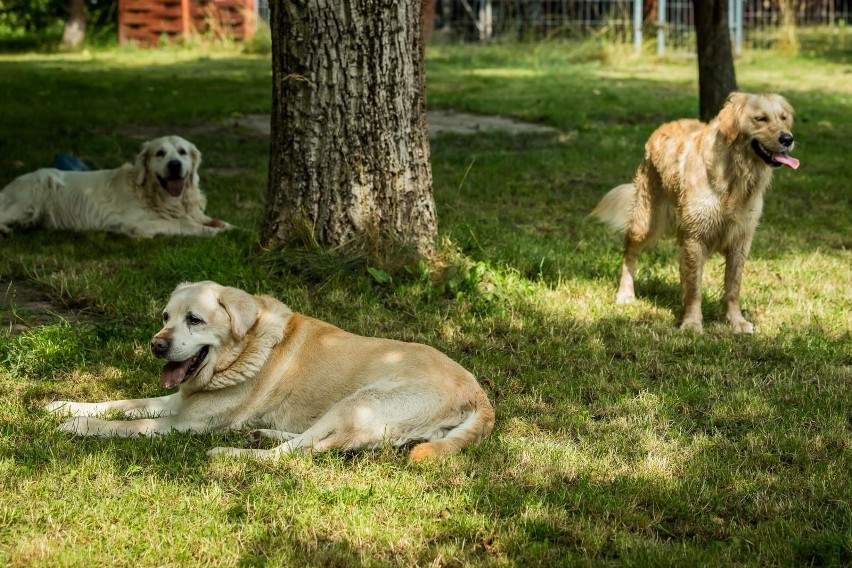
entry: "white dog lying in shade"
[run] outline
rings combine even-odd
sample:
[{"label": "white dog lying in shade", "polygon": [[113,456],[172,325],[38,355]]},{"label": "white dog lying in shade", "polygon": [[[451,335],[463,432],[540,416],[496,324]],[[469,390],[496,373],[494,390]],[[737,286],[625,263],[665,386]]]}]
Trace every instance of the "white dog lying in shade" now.
[{"label": "white dog lying in shade", "polygon": [[[55,401],[45,409],[74,416],[60,425],[62,431],[86,436],[129,437],[160,435],[175,431],[200,433],[262,426],[267,428],[250,432],[249,439],[272,438],[283,443],[272,449],[214,448],[207,453],[273,459],[296,451],[351,450],[388,443],[399,446],[411,441],[422,441],[409,452],[413,461],[441,458],[487,436],[494,426],[494,413],[488,398],[472,374],[444,354],[426,345],[355,335],[324,322],[294,312],[271,296],[256,296],[208,281],[177,286],[163,313],[164,328],[151,339],[152,354],[167,361],[161,376],[162,387],[181,390],[175,394],[156,398],[90,403]],[[105,420],[94,417],[108,411],[122,412],[129,420]]]},{"label": "white dog lying in shade", "polygon": [[206,199],[199,187],[198,169],[201,162],[201,153],[193,144],[178,136],[166,136],[145,143],[133,164],[126,164],[117,169],[89,171],[64,171],[51,168],[43,168],[16,178],[0,192],[0,234],[11,232],[11,225],[32,226],[73,230],[101,230],[125,234],[136,237],[151,237],[155,235],[211,235],[232,227],[228,223],[208,217],[204,212]]}]

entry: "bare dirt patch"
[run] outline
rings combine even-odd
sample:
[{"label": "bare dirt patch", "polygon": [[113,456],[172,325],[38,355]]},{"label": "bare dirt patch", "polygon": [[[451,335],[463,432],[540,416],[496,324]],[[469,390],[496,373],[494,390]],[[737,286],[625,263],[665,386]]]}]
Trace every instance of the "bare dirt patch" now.
[{"label": "bare dirt patch", "polygon": [[[492,115],[479,115],[454,111],[432,110],[427,112],[427,123],[430,137],[445,133],[472,135],[495,132],[503,132],[513,135],[529,134],[552,135],[561,133],[556,129],[545,125],[530,123],[507,117]],[[270,114],[246,114],[231,117],[221,122],[178,128],[179,135],[189,138],[194,136],[214,133],[221,134],[231,132],[235,135],[248,135],[269,136],[270,130]],[[159,127],[141,126],[128,131],[129,136],[140,139],[149,139],[164,135],[163,129]]]},{"label": "bare dirt patch", "polygon": [[237,177],[244,174],[246,170],[245,168],[227,167],[204,167],[204,174],[211,174],[223,177],[229,177],[227,178]]},{"label": "bare dirt patch", "polygon": [[[513,135],[558,135],[561,142],[574,135],[562,133],[558,129],[545,125],[530,123],[507,117],[492,115],[479,115],[448,110],[427,110],[427,123],[430,139],[444,133],[467,135],[501,132]],[[174,129],[174,133],[191,140],[195,137],[207,135],[243,137],[267,137],[271,134],[270,114],[242,114],[230,117],[224,121],[182,127]],[[141,140],[147,140],[173,133],[164,131],[163,127],[145,126],[138,126],[126,131],[128,136]],[[205,175],[215,175],[225,177],[235,177],[242,174],[245,170],[241,168],[218,168],[204,166]]]},{"label": "bare dirt patch", "polygon": [[[52,304],[43,292],[23,281],[0,280],[0,334],[18,334],[35,326],[55,323],[61,320],[77,322],[86,320],[81,314]],[[532,134],[545,135],[563,135],[557,129],[544,125],[529,123],[507,117],[472,114],[452,111],[435,110],[426,112],[430,138],[445,133],[475,135],[484,133],[503,132],[512,135]],[[179,135],[189,138],[206,135],[270,136],[270,114],[245,114],[231,117],[224,121],[184,127],[175,130]],[[167,134],[162,127],[138,126],[127,131],[128,136],[142,140],[147,140]],[[204,173],[230,177],[240,175],[244,170],[230,167],[213,168],[207,167]]]},{"label": "bare dirt patch", "polygon": [[472,135],[493,132],[503,132],[514,135],[527,134],[559,134],[558,130],[549,126],[521,121],[513,118],[494,115],[480,115],[450,111],[435,111],[427,111],[427,120],[430,136],[444,133],[467,134]]},{"label": "bare dirt patch", "polygon": [[173,128],[174,132],[166,132],[162,127],[142,125],[133,127],[126,131],[127,136],[141,140],[148,140],[173,133],[189,139],[200,136],[214,134],[228,136],[252,136],[256,137],[269,136],[271,131],[269,114],[241,114],[230,117],[223,121]]},{"label": "bare dirt patch", "polygon": [[79,322],[85,319],[81,314],[52,304],[45,296],[43,292],[23,281],[0,280],[0,334],[16,335],[36,326],[52,324],[64,320],[70,322]]},{"label": "bare dirt patch", "polygon": [[[524,134],[557,134],[558,130],[548,126],[524,122],[511,118],[499,116],[481,115],[451,111],[437,110],[427,111],[427,123],[430,136],[446,133],[467,134],[471,135],[490,132],[505,132],[513,135]],[[231,127],[241,127],[259,133],[270,135],[270,115],[264,114],[250,114],[229,119],[226,124]]]}]

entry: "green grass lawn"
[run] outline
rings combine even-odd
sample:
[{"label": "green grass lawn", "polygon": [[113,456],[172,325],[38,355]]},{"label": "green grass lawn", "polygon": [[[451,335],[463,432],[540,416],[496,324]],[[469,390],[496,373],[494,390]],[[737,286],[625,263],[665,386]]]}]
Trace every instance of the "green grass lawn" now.
[{"label": "green grass lawn", "polygon": [[[797,109],[796,152],[802,168],[777,172],[746,270],[742,298],[745,313],[756,325],[755,336],[734,336],[725,325],[720,300],[723,262],[716,256],[705,270],[705,334],[683,334],[675,328],[680,309],[676,246],[669,240],[640,258],[636,304],[620,308],[613,304],[621,239],[585,216],[607,189],[630,179],[648,135],[660,122],[697,114],[695,61],[633,58],[617,52],[590,55],[582,45],[435,46],[426,51],[429,107],[510,116],[557,127],[559,136],[442,135],[432,141],[434,184],[443,248],[461,267],[438,286],[424,267],[382,284],[366,270],[300,251],[262,252],[257,244],[266,186],[268,140],[254,132],[226,124],[236,115],[269,111],[270,61],[226,52],[113,50],[83,54],[0,56],[0,185],[68,150],[97,167],[114,167],[133,157],[146,133],[183,134],[201,148],[208,212],[244,228],[215,239],[166,238],[138,241],[113,235],[23,230],[0,242],[0,279],[27,280],[59,306],[82,312],[90,323],[37,326],[21,335],[0,335],[0,564],[13,566],[382,565],[839,565],[852,563],[852,226],[848,158],[852,129],[852,79],[843,50],[789,58],[751,52],[736,62],[742,90],[782,92]],[[56,398],[90,401],[166,394],[158,387],[159,365],[146,348],[170,292],[181,281],[205,279],[276,295],[292,307],[355,332],[427,343],[447,353],[478,376],[494,403],[498,423],[490,438],[441,464],[410,465],[403,450],[301,456],[275,463],[208,461],[204,451],[219,444],[243,445],[240,435],[173,435],[151,440],[76,439],[56,432],[58,420],[40,408]]]}]

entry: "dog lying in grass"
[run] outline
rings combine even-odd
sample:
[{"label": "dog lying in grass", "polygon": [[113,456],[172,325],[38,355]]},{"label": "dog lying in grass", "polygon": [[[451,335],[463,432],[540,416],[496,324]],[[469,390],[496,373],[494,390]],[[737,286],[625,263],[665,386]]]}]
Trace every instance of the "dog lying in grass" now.
[{"label": "dog lying in grass", "polygon": [[732,93],[716,118],[707,124],[694,120],[680,120],[662,125],[651,136],[645,145],[645,157],[635,174],[633,183],[619,186],[607,193],[591,214],[625,234],[625,248],[616,303],[621,304],[634,300],[634,272],[638,255],[666,232],[674,229],[681,247],[680,269],[684,310],[681,329],[702,330],[701,291],[703,267],[709,255],[717,251],[725,255],[726,263],[724,291],[728,322],[737,333],[753,333],[754,325],[742,316],[739,301],[742,272],[762,210],[764,194],[769,185],[774,169],[783,166],[798,169],[799,161],[788,154],[793,148],[793,108],[781,95]]},{"label": "dog lying in grass", "polygon": [[[425,345],[355,335],[318,320],[291,311],[286,305],[269,296],[256,296],[211,282],[178,285],[163,312],[164,328],[150,341],[153,354],[167,361],[160,380],[166,389],[180,388],[178,393],[158,398],[92,403],[52,402],[46,410],[73,415],[59,427],[64,431],[87,436],[115,437],[232,430],[250,426],[269,427],[250,432],[249,439],[272,438],[283,443],[272,449],[213,448],[208,455],[251,456],[267,460],[298,451],[349,450],[423,440],[410,451],[412,461],[441,458],[489,435],[494,423],[494,414],[488,398],[472,374],[445,355]],[[121,411],[129,420],[107,421],[92,417],[107,411]]]},{"label": "dog lying in grass", "polygon": [[16,178],[0,192],[0,234],[10,233],[12,225],[32,226],[83,231],[102,230],[138,237],[150,237],[161,234],[172,235],[213,235],[232,227],[227,223],[211,218],[204,213],[206,199],[199,187],[198,169],[201,162],[201,153],[193,144],[177,136],[166,136],[145,143],[133,164],[126,164],[117,169],[89,171],[64,171],[52,168],[43,168]]}]

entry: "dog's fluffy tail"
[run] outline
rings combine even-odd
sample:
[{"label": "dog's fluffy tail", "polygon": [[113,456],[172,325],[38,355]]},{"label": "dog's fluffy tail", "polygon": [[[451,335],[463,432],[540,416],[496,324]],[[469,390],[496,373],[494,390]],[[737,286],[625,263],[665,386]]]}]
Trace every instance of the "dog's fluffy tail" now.
[{"label": "dog's fluffy tail", "polygon": [[416,445],[410,452],[410,458],[414,463],[425,459],[436,460],[459,451],[466,445],[476,442],[485,437],[492,431],[495,419],[493,409],[484,391],[478,389],[474,403],[474,410],[463,422],[451,430],[444,438]]},{"label": "dog's fluffy tail", "polygon": [[624,232],[628,225],[636,197],[636,186],[632,183],[627,183],[618,186],[609,191],[601,200],[589,215],[596,217],[617,231]]}]

